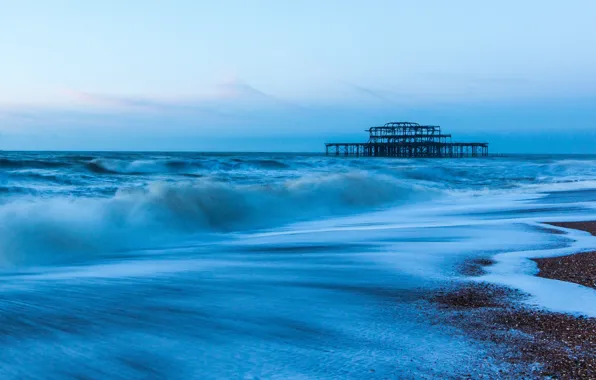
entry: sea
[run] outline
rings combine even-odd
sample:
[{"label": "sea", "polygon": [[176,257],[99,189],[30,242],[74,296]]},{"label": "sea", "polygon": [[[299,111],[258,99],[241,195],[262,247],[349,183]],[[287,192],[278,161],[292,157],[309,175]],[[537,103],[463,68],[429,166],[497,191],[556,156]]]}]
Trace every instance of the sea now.
[{"label": "sea", "polygon": [[[508,368],[505,361],[487,358],[488,347],[453,326],[438,324],[428,316],[439,312],[427,296],[455,282],[482,281],[509,286],[530,294],[526,306],[579,315],[596,316],[596,291],[578,285],[536,277],[537,267],[527,258],[560,255],[596,247],[595,238],[586,233],[547,226],[544,222],[596,220],[596,156],[513,155],[502,157],[447,159],[408,159],[333,157],[311,154],[256,153],[0,152],[0,379],[298,379],[455,378],[483,367],[484,375]],[[497,262],[483,275],[472,279],[463,275],[460,268],[468,260],[490,257]]]}]

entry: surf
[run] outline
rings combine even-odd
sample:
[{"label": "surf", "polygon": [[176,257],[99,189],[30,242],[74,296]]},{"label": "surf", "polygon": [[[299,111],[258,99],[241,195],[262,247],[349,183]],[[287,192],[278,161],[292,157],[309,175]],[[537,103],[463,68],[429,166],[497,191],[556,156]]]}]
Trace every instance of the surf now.
[{"label": "surf", "polygon": [[361,171],[337,174],[321,175],[308,175],[274,184],[241,184],[217,181],[206,178],[174,183],[154,182],[142,187],[123,187],[109,198],[88,198],[56,197],[48,199],[23,199],[0,206],[0,253],[5,266],[16,265],[50,264],[109,254],[115,251],[153,247],[197,234],[224,233],[277,227],[287,223],[356,212],[366,212],[379,208],[428,199],[440,195],[437,191],[410,184],[393,177]]}]

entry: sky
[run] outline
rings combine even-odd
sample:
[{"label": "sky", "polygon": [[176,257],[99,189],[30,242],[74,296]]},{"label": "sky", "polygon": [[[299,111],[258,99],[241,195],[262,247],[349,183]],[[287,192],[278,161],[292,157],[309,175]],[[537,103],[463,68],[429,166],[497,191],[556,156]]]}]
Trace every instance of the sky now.
[{"label": "sky", "polygon": [[493,153],[596,153],[596,0],[507,0],[484,2],[469,0],[341,0],[268,1],[196,0],[0,0],[0,150],[323,151],[325,141],[366,141],[364,129],[390,121],[410,121],[441,126],[458,140],[489,141]]}]

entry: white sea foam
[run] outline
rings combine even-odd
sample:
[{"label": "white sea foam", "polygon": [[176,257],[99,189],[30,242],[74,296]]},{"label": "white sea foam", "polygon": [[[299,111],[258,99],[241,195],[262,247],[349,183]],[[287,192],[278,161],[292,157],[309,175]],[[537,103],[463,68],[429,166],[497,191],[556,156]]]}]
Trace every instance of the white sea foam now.
[{"label": "white sea foam", "polygon": [[562,312],[591,317],[596,317],[596,291],[590,288],[573,283],[544,278],[536,276],[538,269],[537,264],[529,259],[564,256],[596,248],[596,237],[586,232],[551,226],[546,226],[549,228],[564,231],[573,242],[561,248],[514,251],[501,253],[495,256],[496,264],[487,269],[488,275],[479,278],[479,281],[487,281],[506,285],[523,291],[532,297],[526,302],[551,311]]}]

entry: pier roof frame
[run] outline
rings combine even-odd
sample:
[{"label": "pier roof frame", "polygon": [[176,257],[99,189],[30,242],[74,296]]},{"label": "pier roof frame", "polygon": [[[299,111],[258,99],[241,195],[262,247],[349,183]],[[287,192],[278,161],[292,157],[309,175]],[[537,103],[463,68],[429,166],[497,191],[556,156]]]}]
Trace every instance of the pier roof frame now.
[{"label": "pier roof frame", "polygon": [[433,135],[441,135],[441,126],[424,125],[420,125],[416,123],[402,122],[397,123],[388,123],[383,126],[372,127],[367,130],[370,138],[392,135],[422,135],[426,136]]}]

